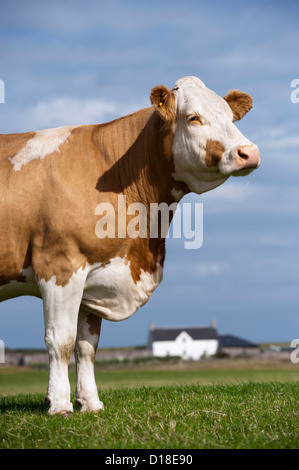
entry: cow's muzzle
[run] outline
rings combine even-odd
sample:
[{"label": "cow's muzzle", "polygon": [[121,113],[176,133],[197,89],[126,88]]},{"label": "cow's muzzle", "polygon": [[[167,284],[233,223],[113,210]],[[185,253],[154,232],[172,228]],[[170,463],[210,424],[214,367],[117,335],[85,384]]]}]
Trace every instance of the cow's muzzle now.
[{"label": "cow's muzzle", "polygon": [[258,147],[253,144],[252,145],[238,146],[234,151],[234,158],[237,165],[238,170],[244,170],[255,169],[259,167],[260,163],[260,155]]}]

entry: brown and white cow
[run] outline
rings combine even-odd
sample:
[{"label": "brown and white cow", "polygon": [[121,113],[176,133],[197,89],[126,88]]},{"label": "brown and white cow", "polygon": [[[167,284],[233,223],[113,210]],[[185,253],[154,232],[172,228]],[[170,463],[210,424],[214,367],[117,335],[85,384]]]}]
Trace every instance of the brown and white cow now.
[{"label": "brown and white cow", "polygon": [[123,320],[131,315],[148,300],[151,294],[161,281],[165,252],[165,237],[151,238],[148,231],[146,237],[132,238],[116,232],[115,238],[98,238],[95,227],[99,219],[96,210],[99,204],[107,202],[113,205],[118,217],[118,195],[126,195],[126,205],[137,202],[148,208],[151,203],[173,203],[191,191],[199,194],[217,187],[231,176],[247,175],[260,165],[258,148],[244,137],[232,122],[242,118],[253,107],[250,95],[235,90],[228,93],[223,99],[210,90],[197,77],[186,77],[177,81],[172,91],[164,86],[156,86],[151,93],[152,106],[106,124],[65,127],[26,133],[0,136],[0,250],[1,256],[0,279],[0,301],[22,295],[33,295],[43,299],[46,344],[49,354],[50,368],[47,401],[50,405],[49,414],[73,412],[68,375],[68,363],[74,349],[77,366],[76,397],[82,411],[94,411],[103,409],[94,379],[93,363],[100,333],[102,318],[113,321]]}]

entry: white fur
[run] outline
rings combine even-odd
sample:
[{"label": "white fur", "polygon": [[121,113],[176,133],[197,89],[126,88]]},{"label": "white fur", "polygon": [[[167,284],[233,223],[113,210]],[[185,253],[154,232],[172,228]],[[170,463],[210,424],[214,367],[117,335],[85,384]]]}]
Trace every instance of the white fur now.
[{"label": "white fur", "polygon": [[90,267],[89,273],[86,282],[82,302],[83,305],[106,320],[115,321],[124,320],[130,316],[148,300],[154,290],[162,280],[162,268],[157,265],[157,271],[152,274],[141,270],[140,279],[135,285],[130,268],[130,262],[123,258],[116,257],[106,265],[97,264]]},{"label": "white fur", "polygon": [[65,126],[67,127],[62,127],[37,131],[34,137],[27,142],[24,148],[23,148],[8,160],[13,164],[15,171],[19,171],[23,166],[36,159],[43,159],[54,152],[60,152],[59,148],[67,139],[76,126]]},{"label": "white fur", "polygon": [[61,412],[73,412],[73,406],[70,400],[70,386],[68,378],[68,363],[64,358],[62,352],[67,349],[72,350],[75,344],[77,332],[77,322],[79,309],[87,273],[87,269],[80,268],[71,278],[69,282],[66,286],[58,286],[54,275],[49,281],[41,280],[38,283],[43,301],[45,330],[45,341],[49,354],[49,378],[47,396],[51,402],[49,414],[53,414]]},{"label": "white fur", "polygon": [[[190,190],[199,194],[213,189],[221,184],[229,177],[231,173],[239,169],[234,158],[234,151],[238,146],[251,145],[250,141],[246,139],[232,122],[233,116],[232,110],[225,100],[209,89],[197,77],[185,77],[176,82],[174,90],[176,101],[177,120],[174,129],[173,156],[174,154],[175,171],[173,175],[176,180],[183,181],[189,186]],[[220,141],[226,147],[218,168],[207,168],[205,161],[207,139]],[[187,116],[196,112],[201,118],[204,125],[190,125],[187,121]]]},{"label": "white fur", "polygon": [[[103,403],[99,401],[97,386],[94,375],[94,360],[99,338],[99,332],[90,328],[90,323],[89,321],[90,313],[81,306],[79,313],[75,354],[77,369],[77,375],[76,398],[77,402],[81,405],[81,412],[90,411],[96,411],[104,409]],[[98,327],[101,323],[101,319],[98,319]]]}]

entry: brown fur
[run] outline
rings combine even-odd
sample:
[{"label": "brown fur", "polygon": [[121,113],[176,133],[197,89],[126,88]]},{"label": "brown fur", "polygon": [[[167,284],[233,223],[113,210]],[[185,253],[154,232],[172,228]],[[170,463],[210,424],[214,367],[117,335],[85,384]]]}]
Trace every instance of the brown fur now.
[{"label": "brown fur", "polygon": [[70,360],[74,347],[74,341],[71,339],[70,341],[65,343],[60,349],[60,356],[62,361],[68,364]]},{"label": "brown fur", "polygon": [[175,107],[175,97],[173,91],[168,89],[165,85],[161,85],[152,89],[150,97],[151,103],[154,105],[157,112],[163,120],[170,124],[175,122],[176,118]]},{"label": "brown fur", "polygon": [[206,155],[205,157],[206,163],[208,167],[212,167],[217,166],[221,159],[224,151],[225,151],[225,148],[223,144],[219,141],[209,139],[207,140],[206,149]]},{"label": "brown fur", "polygon": [[237,121],[241,119],[253,106],[252,105],[252,97],[248,94],[242,92],[238,90],[231,90],[224,98],[227,102],[231,108],[233,112],[233,117],[234,115],[233,121]]},{"label": "brown fur", "polygon": [[117,195],[126,194],[127,206],[133,202],[141,202],[149,209],[150,202],[175,202],[170,192],[173,187],[186,189],[185,185],[175,182],[172,177],[174,166],[171,152],[173,136],[169,126],[165,126],[153,108],[148,108],[107,124],[77,127],[59,148],[59,152],[41,159],[35,159],[22,166],[21,171],[14,171],[12,163],[8,160],[36,134],[0,135],[0,249],[1,257],[0,278],[2,284],[13,279],[18,280],[22,269],[31,265],[38,279],[50,280],[55,274],[57,285],[65,286],[75,271],[89,263],[109,263],[111,259],[117,256],[128,259],[133,279],[137,283],[142,269],[151,273],[156,270],[156,263],[163,264],[165,253],[165,239],[117,239],[98,239],[95,233],[95,227],[99,217],[95,215],[96,206],[102,202],[110,202],[117,208]]}]

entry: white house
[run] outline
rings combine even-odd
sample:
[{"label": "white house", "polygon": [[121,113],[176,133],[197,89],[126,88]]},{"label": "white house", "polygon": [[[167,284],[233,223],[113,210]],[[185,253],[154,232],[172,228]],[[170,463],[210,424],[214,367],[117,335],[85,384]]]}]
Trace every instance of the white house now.
[{"label": "white house", "polygon": [[179,356],[185,359],[190,359],[197,360],[203,357],[207,357],[215,354],[218,349],[218,337],[216,327],[213,322],[211,326],[195,327],[167,327],[155,328],[152,323],[150,327],[149,340],[149,346],[153,352],[153,356],[159,357],[172,356]]}]

